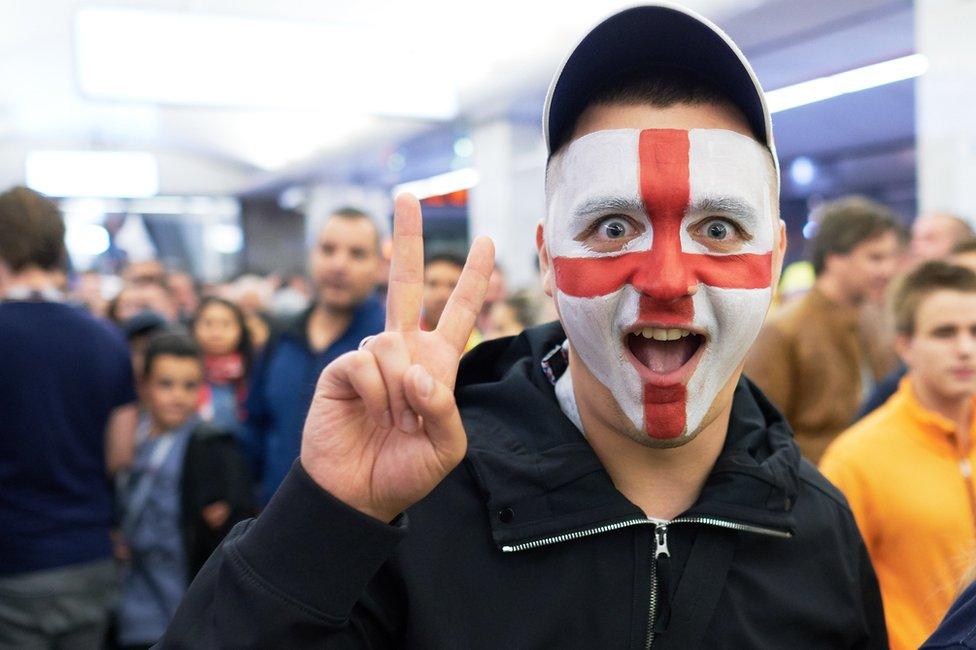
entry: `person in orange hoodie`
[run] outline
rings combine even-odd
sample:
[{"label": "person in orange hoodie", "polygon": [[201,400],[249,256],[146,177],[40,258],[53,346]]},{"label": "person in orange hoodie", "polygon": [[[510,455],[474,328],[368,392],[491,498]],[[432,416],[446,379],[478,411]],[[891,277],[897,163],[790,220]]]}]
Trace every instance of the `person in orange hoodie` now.
[{"label": "person in orange hoodie", "polygon": [[951,604],[976,548],[976,501],[972,473],[976,452],[973,445],[976,384],[976,272],[942,262],[928,262],[907,273],[896,286],[891,297],[897,331],[897,350],[909,369],[897,392],[885,404],[836,438],[820,462],[820,470],[845,494],[867,546],[879,580],[887,621],[892,650],[915,649],[931,634]]}]

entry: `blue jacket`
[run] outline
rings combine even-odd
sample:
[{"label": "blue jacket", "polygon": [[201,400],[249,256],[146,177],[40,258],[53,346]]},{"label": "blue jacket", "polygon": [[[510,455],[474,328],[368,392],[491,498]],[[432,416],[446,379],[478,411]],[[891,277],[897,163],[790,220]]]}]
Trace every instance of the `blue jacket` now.
[{"label": "blue jacket", "polygon": [[307,323],[314,307],[303,312],[271,339],[255,365],[247,402],[247,445],[260,485],[261,503],[267,503],[299,455],[301,436],[306,415],[318,377],[326,365],[342,354],[355,349],[364,337],[378,333],[384,329],[385,313],[378,299],[373,295],[358,307],[348,328],[330,347],[318,352],[311,349],[307,336]]},{"label": "blue jacket", "polygon": [[971,584],[957,599],[935,632],[922,647],[922,650],[976,649],[976,584]]}]

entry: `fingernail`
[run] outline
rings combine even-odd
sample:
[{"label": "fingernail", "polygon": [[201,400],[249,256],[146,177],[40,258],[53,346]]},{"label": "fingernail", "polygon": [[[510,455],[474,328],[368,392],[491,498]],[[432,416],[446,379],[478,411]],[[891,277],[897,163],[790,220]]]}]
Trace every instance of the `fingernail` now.
[{"label": "fingernail", "polygon": [[381,426],[384,428],[392,428],[393,422],[391,411],[388,409],[383,412],[381,419]]},{"label": "fingernail", "polygon": [[418,372],[417,385],[419,396],[426,399],[431,395],[433,388],[433,380],[429,373],[424,368],[420,367]]},{"label": "fingernail", "polygon": [[413,432],[418,428],[419,423],[415,414],[410,410],[405,410],[402,414],[400,420],[400,428],[408,433]]}]

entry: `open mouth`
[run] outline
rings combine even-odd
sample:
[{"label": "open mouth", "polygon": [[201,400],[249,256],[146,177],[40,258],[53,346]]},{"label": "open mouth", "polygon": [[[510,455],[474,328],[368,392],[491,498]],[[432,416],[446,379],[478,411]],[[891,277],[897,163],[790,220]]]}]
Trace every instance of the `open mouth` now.
[{"label": "open mouth", "polygon": [[626,347],[639,365],[656,375],[673,376],[683,369],[690,366],[705,342],[705,336],[686,329],[646,327],[627,334],[625,338]]}]

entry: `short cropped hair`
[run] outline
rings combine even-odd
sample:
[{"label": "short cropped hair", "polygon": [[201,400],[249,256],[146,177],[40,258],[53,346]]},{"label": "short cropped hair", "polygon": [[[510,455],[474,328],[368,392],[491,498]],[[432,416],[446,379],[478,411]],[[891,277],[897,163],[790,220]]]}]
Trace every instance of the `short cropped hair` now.
[{"label": "short cropped hair", "polygon": [[818,224],[810,251],[810,258],[815,274],[819,276],[824,270],[828,256],[834,254],[848,254],[859,245],[889,232],[894,232],[901,240],[905,240],[905,230],[886,206],[862,196],[851,196],[826,203],[819,207],[810,219]]},{"label": "short cropped hair", "polygon": [[379,226],[375,220],[367,212],[352,206],[344,206],[332,211],[331,211],[325,221],[331,220],[333,218],[337,218],[352,221],[364,221],[370,224],[375,234],[376,247],[376,251],[379,252],[381,244],[381,234]]},{"label": "short cropped hair", "polygon": [[969,237],[957,243],[951,250],[950,255],[956,255],[976,253],[976,237]]},{"label": "short cropped hair", "polygon": [[913,336],[915,332],[917,309],[925,298],[936,291],[947,290],[968,293],[976,293],[976,273],[967,268],[950,264],[942,261],[929,261],[918,266],[894,282],[890,301],[897,333],[907,336]]},{"label": "short cropped hair", "polygon": [[660,65],[635,70],[630,70],[609,79],[589,96],[573,124],[561,140],[553,142],[550,159],[571,140],[580,116],[592,106],[620,104],[627,105],[649,105],[660,108],[665,108],[678,104],[700,105],[715,104],[736,108],[736,104],[711,81],[696,71],[673,65]]},{"label": "short cropped hair", "polygon": [[0,259],[15,273],[31,267],[36,267],[48,271],[60,268],[65,260],[65,226],[58,206],[48,198],[21,185],[0,194]]},{"label": "short cropped hair", "polygon": [[428,256],[425,260],[424,267],[426,268],[436,263],[447,263],[453,265],[459,269],[463,269],[465,262],[465,258],[460,254],[450,251],[439,251]]},{"label": "short cropped hair", "polygon": [[162,333],[151,338],[146,349],[143,374],[145,378],[149,378],[156,360],[163,355],[196,360],[203,369],[203,358],[201,350],[197,343],[190,335],[182,333]]}]

